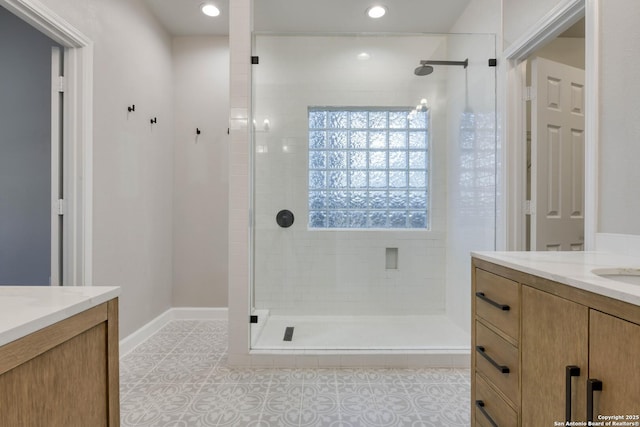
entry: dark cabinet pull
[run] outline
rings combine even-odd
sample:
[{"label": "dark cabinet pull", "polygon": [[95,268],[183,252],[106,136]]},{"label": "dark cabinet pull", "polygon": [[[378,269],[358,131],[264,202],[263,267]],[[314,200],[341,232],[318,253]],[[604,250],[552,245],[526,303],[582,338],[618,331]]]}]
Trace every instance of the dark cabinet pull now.
[{"label": "dark cabinet pull", "polygon": [[602,381],[595,379],[587,379],[587,421],[593,421],[594,417],[594,407],[593,403],[594,397],[594,391],[602,391],[603,387]]},{"label": "dark cabinet pull", "polygon": [[476,346],[476,351],[487,360],[498,370],[502,373],[505,374],[510,372],[510,370],[507,366],[498,364],[498,363],[485,352],[485,348],[482,346]]},{"label": "dark cabinet pull", "polygon": [[493,427],[498,427],[498,426],[485,409],[484,407],[485,405],[483,401],[481,400],[476,400],[475,404],[476,406],[486,418],[490,423]]},{"label": "dark cabinet pull", "polygon": [[476,296],[486,302],[504,311],[508,311],[510,310],[510,306],[505,304],[501,304],[497,302],[486,297],[484,293],[482,292],[476,292]]},{"label": "dark cabinet pull", "polygon": [[571,364],[570,366],[566,366],[566,409],[565,411],[566,415],[565,417],[567,422],[571,421],[572,407],[572,377],[580,376],[580,368]]}]

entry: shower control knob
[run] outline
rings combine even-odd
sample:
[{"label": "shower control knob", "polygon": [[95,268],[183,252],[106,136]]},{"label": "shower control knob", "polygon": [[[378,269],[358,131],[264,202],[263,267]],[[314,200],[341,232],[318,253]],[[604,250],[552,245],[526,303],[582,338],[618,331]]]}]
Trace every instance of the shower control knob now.
[{"label": "shower control knob", "polygon": [[291,226],[294,222],[294,215],[291,211],[287,210],[282,210],[276,214],[276,221],[279,226],[283,228],[287,228]]}]

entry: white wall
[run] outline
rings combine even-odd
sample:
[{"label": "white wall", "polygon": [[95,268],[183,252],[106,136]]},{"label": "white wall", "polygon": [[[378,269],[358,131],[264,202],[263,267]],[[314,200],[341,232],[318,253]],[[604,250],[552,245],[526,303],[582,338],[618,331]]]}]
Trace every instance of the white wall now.
[{"label": "white wall", "polygon": [[51,265],[51,215],[51,47],[57,44],[0,6],[0,148],[0,285],[48,285]]},{"label": "white wall", "polygon": [[[173,235],[173,306],[227,307],[228,268],[228,158],[229,52],[228,37],[178,37],[173,40],[173,84],[175,117]],[[200,128],[201,134],[197,135],[196,128]]]},{"label": "white wall", "polygon": [[600,84],[599,187],[599,218],[598,231],[602,233],[611,233],[640,235],[640,168],[637,163],[640,158],[640,110],[638,104],[640,89],[637,78],[640,73],[640,59],[638,55],[638,44],[640,40],[640,28],[637,23],[640,18],[640,3],[624,1],[601,1],[600,30]]},{"label": "white wall", "polygon": [[502,0],[502,20],[504,49],[507,48],[537,22],[561,2],[557,0]]},{"label": "white wall", "polygon": [[229,148],[229,271],[229,363],[237,365],[250,365],[250,359],[248,355],[249,343],[249,324],[246,317],[250,311],[250,258],[249,245],[250,199],[250,138],[248,120],[251,103],[251,66],[247,58],[251,55],[252,23],[251,0],[235,0],[230,3],[229,34],[230,56],[230,134],[231,140]]},{"label": "white wall", "polygon": [[[94,91],[93,226],[93,284],[123,286],[120,301],[121,336],[126,336],[171,307],[173,270],[172,253],[173,148],[172,65],[171,39],[141,2],[126,0],[85,0],[47,0],[47,6],[94,41]],[[127,105],[136,104],[136,111],[128,114]],[[151,126],[149,119],[157,116],[157,124]]]},{"label": "white wall", "polygon": [[535,52],[534,55],[584,70],[585,68],[585,38],[575,38],[559,37]]},{"label": "white wall", "polygon": [[[414,314],[443,313],[445,300],[446,178],[446,94],[443,89],[446,73],[442,68],[425,77],[414,76],[413,71],[422,59],[446,58],[446,37],[293,37],[257,36],[255,52],[261,60],[253,69],[256,88],[254,92],[255,118],[257,123],[255,165],[255,295],[256,307],[272,309],[272,313],[332,315],[337,314]],[[308,230],[308,126],[307,107],[313,106],[413,106],[425,97],[431,102],[430,213],[431,230],[342,231]],[[385,251],[387,247],[399,248],[399,271],[385,271]],[[297,219],[292,227],[284,229],[276,225],[275,216],[280,209],[290,209]],[[372,55],[368,61],[359,61],[356,56],[363,51]],[[269,119],[271,126],[267,133],[262,128],[263,119]]]}]

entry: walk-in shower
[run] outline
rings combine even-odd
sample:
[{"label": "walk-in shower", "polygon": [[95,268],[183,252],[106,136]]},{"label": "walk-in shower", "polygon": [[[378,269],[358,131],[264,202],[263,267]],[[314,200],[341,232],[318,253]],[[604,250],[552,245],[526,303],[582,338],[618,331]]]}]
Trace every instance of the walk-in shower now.
[{"label": "walk-in shower", "polygon": [[[495,121],[495,68],[488,66],[488,60],[495,57],[494,35],[354,34],[254,34],[252,75],[253,123],[252,169],[252,232],[251,349],[294,351],[417,351],[468,352],[470,344],[470,250],[493,250],[495,243],[496,134]],[[427,79],[414,69],[418,57],[422,66],[434,68]]]}]

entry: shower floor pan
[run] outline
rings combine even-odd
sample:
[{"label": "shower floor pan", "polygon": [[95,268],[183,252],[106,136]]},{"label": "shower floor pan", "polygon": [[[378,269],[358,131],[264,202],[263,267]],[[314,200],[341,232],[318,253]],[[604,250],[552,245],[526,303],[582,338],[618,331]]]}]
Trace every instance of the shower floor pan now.
[{"label": "shower floor pan", "polygon": [[297,316],[269,315],[257,336],[253,341],[252,350],[291,350],[346,351],[356,350],[385,351],[383,350],[402,351],[448,352],[460,354],[468,354],[470,350],[470,335],[452,322],[449,318],[443,315],[403,316]]}]

